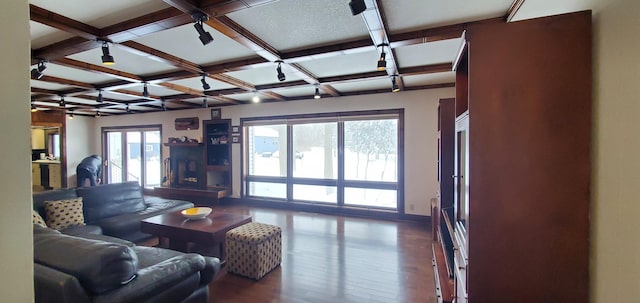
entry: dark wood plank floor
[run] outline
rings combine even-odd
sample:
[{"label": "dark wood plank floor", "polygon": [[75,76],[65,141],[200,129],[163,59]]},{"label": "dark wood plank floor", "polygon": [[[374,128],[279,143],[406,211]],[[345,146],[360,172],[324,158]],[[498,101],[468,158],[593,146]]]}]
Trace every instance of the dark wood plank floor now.
[{"label": "dark wood plank floor", "polygon": [[253,215],[253,221],[277,225],[283,229],[282,244],[283,259],[281,265],[258,282],[225,272],[210,285],[211,303],[308,302],[412,302],[436,303],[432,263],[431,236],[428,225],[411,222],[394,222],[348,217],[341,217],[303,212],[233,206],[221,206],[214,209]]}]

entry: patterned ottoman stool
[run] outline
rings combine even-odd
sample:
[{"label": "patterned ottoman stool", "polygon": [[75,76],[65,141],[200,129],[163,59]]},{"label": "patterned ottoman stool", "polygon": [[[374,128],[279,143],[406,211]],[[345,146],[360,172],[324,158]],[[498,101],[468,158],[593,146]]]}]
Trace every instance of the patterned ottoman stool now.
[{"label": "patterned ottoman stool", "polygon": [[257,280],[261,278],[280,264],[282,256],[281,249],[281,228],[277,226],[255,222],[251,222],[228,231],[226,234],[226,246],[227,262],[226,264],[228,272],[234,273]]}]

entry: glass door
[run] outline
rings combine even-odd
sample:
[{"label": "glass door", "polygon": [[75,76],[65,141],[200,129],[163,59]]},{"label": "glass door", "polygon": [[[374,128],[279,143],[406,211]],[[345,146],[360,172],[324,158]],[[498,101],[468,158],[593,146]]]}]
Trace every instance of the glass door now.
[{"label": "glass door", "polygon": [[159,125],[158,127],[135,129],[103,129],[103,134],[105,150],[104,150],[106,162],[105,173],[106,183],[118,183],[128,181],[137,181],[141,186],[148,187],[160,186],[162,178],[161,155],[161,133]]}]

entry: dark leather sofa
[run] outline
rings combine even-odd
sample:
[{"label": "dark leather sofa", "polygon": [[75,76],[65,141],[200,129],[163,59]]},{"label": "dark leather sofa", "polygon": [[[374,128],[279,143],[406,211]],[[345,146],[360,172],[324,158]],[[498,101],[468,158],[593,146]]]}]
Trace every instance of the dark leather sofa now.
[{"label": "dark leather sofa", "polygon": [[132,303],[152,302],[159,303],[207,303],[209,295],[208,285],[220,270],[220,263],[217,258],[205,257],[198,254],[188,254],[160,248],[136,246],[129,241],[113,238],[110,242],[108,236],[100,236],[104,240],[98,240],[66,235],[54,230],[34,224],[34,282],[36,303],[99,303],[103,302]]},{"label": "dark leather sofa", "polygon": [[172,200],[143,195],[142,189],[136,181],[128,182],[100,185],[96,186],[62,189],[33,193],[33,207],[42,217],[46,218],[44,207],[46,201],[70,199],[79,197],[83,197],[83,212],[86,226],[75,226],[66,228],[60,231],[67,235],[103,234],[138,243],[150,239],[151,235],[140,232],[140,220],[164,213],[186,209],[195,206],[191,202],[179,200]]}]

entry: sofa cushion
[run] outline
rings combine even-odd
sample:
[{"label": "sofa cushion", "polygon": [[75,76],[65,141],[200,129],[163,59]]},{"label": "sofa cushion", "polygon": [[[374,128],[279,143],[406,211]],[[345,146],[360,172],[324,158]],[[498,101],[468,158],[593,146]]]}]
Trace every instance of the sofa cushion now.
[{"label": "sofa cushion", "polygon": [[120,244],[96,240],[92,240],[48,232],[34,232],[34,262],[48,266],[77,278],[86,290],[92,293],[99,294],[119,287],[133,280],[138,269],[138,257],[131,247]]},{"label": "sofa cushion", "polygon": [[83,213],[83,206],[82,197],[67,200],[49,201],[45,202],[46,220],[46,225],[51,228],[58,230],[77,225],[85,225]]},{"label": "sofa cushion", "polygon": [[44,205],[46,201],[51,201],[72,199],[78,197],[74,188],[67,188],[63,189],[50,190],[39,192],[34,192],[32,196],[33,198],[33,209],[37,211],[43,218],[46,218],[46,214],[44,209]]},{"label": "sofa cushion", "polygon": [[85,221],[89,223],[95,222],[101,219],[128,213],[132,213],[146,209],[141,188],[135,180],[130,182],[108,184],[91,187],[76,188],[77,195],[83,198]]},{"label": "sofa cushion", "polygon": [[47,227],[47,226],[44,220],[38,212],[34,210],[32,210],[32,217],[33,223],[42,227]]}]

